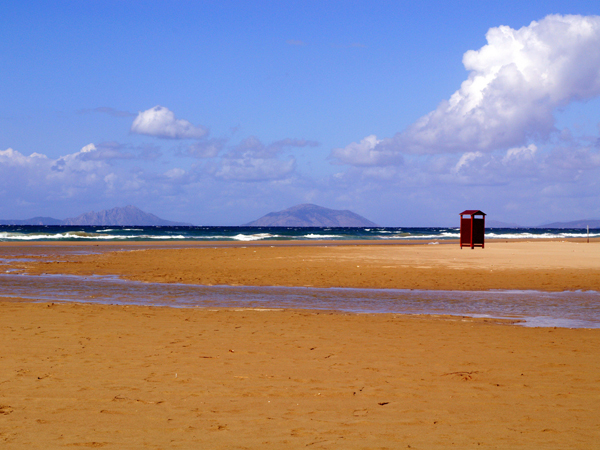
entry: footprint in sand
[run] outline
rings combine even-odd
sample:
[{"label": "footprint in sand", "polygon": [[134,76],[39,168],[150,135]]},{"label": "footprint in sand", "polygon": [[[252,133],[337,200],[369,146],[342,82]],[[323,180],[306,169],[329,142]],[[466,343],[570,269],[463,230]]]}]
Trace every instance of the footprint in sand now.
[{"label": "footprint in sand", "polygon": [[13,408],[7,405],[0,405],[0,415],[7,415],[13,412],[14,411]]}]

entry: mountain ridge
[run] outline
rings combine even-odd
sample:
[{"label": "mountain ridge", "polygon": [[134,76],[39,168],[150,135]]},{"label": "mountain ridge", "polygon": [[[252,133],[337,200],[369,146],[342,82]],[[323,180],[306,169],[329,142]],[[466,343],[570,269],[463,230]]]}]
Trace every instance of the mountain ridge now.
[{"label": "mountain ridge", "polygon": [[18,219],[13,220],[9,219],[4,219],[0,220],[0,225],[28,225],[51,226],[58,226],[62,225],[62,220],[49,217],[44,217],[39,216],[28,219]]},{"label": "mountain ridge", "polygon": [[566,222],[554,222],[537,226],[533,228],[581,228],[585,229],[588,225],[591,228],[600,228],[600,219],[581,219],[583,220],[578,220]]},{"label": "mountain ridge", "polygon": [[87,212],[75,217],[62,220],[49,217],[35,217],[30,219],[18,220],[0,220],[0,225],[29,225],[52,226],[194,226],[189,223],[171,221],[162,219],[151,213],[147,213],[132,205],[122,207],[116,207],[109,210],[93,211]]},{"label": "mountain ridge", "polygon": [[375,223],[349,210],[335,210],[312,204],[301,204],[281,211],[271,212],[254,221],[241,225],[251,227],[357,227],[379,227]]},{"label": "mountain ridge", "polygon": [[[50,217],[38,216],[28,219],[0,219],[0,225],[72,226],[194,226],[190,223],[171,221],[163,219],[151,213],[147,213],[132,205],[124,206],[96,212],[92,211],[70,218],[62,220]],[[349,210],[334,210],[311,204],[300,204],[284,210],[269,213],[254,221],[241,225],[254,227],[265,226],[334,227],[377,227],[380,226]],[[583,219],[566,222],[553,222],[529,227],[511,223],[488,219],[486,223],[486,228],[579,228],[584,229],[588,226],[595,229],[600,228],[600,219]]]}]

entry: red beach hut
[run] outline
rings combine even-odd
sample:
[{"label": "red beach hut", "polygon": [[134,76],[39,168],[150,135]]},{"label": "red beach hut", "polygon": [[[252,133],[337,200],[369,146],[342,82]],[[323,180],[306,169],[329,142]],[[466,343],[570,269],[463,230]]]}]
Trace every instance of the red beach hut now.
[{"label": "red beach hut", "polygon": [[[486,214],[479,210],[466,210],[460,213],[461,220],[460,223],[460,247],[469,246],[473,249],[476,245],[484,248],[485,220]],[[474,216],[482,216],[478,218]]]}]

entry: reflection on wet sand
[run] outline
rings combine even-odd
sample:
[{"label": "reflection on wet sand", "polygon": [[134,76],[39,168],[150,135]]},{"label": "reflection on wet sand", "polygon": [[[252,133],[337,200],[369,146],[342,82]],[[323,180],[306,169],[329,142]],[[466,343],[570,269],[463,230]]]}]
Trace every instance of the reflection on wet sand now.
[{"label": "reflection on wet sand", "polygon": [[89,277],[54,275],[22,275],[6,274],[0,276],[2,283],[2,296],[47,301],[61,301],[129,305],[218,308],[275,308],[317,310],[329,310],[360,313],[445,314],[479,317],[510,318],[520,319],[519,323],[526,326],[546,326],[600,328],[600,292],[486,291],[443,291],[371,289],[217,286],[200,286],[184,284],[158,283],[145,283],[118,279],[114,277]]}]

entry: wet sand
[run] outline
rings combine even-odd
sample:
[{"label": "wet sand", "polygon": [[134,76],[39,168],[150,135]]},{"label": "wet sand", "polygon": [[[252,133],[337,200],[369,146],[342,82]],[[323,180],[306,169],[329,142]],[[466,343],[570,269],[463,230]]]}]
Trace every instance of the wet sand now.
[{"label": "wet sand", "polygon": [[[515,327],[504,321],[430,316],[347,314],[293,310],[180,309],[157,307],[34,303],[4,298],[0,305],[0,444],[6,449],[103,448],[211,448],[234,449],[292,448],[423,448],[596,448],[600,439],[600,330]],[[310,284],[405,288],[415,283],[424,288],[478,289],[482,286],[536,288],[549,290],[598,289],[599,244],[514,242],[489,244],[484,250],[458,249],[448,245],[392,246],[172,248],[98,254],[86,256],[46,247],[29,252],[30,259],[20,261],[28,249],[8,250],[0,245],[1,256],[15,255],[13,266],[39,273],[117,274],[130,279],[225,284]]]},{"label": "wet sand", "polygon": [[[207,245],[185,248],[177,245],[167,248],[154,248],[142,243],[123,246],[124,251],[106,252],[96,255],[63,254],[58,247],[58,256],[52,254],[52,247],[43,248],[49,256],[35,261],[17,265],[30,273],[58,273],[80,275],[117,275],[127,279],[142,281],[212,285],[348,287],[369,288],[464,290],[512,289],[521,290],[529,289],[546,291],[589,290],[600,291],[600,240],[595,240],[589,244],[573,241],[539,241],[489,242],[485,248],[469,249],[450,244],[425,244],[411,245],[359,243],[321,243],[317,246],[304,243],[272,243],[268,245]],[[78,246],[65,248],[94,251],[119,249],[112,246]],[[3,251],[10,253],[10,246]]]}]

